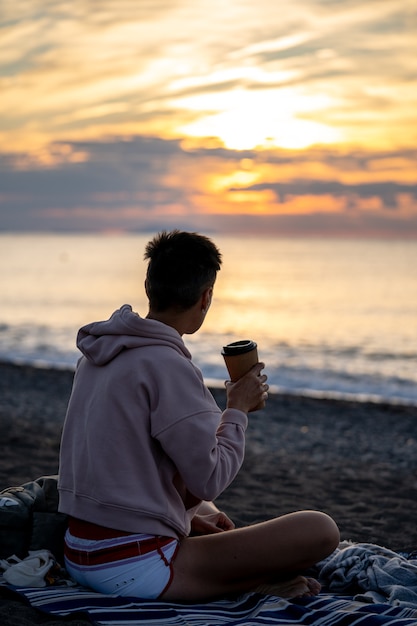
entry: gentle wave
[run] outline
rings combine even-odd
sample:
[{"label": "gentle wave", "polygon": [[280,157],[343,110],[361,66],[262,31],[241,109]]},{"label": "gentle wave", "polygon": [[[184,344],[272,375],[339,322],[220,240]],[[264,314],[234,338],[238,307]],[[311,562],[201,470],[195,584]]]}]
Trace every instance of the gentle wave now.
[{"label": "gentle wave", "polygon": [[[417,355],[410,353],[383,356],[364,350],[359,346],[345,347],[339,350],[329,346],[291,346],[284,342],[275,343],[268,347],[258,346],[261,360],[265,362],[268,381],[273,392],[306,396],[324,399],[340,399],[361,402],[378,402],[417,406],[417,390],[416,373],[414,365]],[[56,328],[23,324],[15,325],[1,324],[0,329],[0,360],[22,365],[27,364],[37,367],[74,370],[80,354],[75,345],[76,330],[72,327]],[[228,375],[221,354],[221,347],[235,337],[201,333],[184,339],[193,354],[194,360],[201,370],[209,386],[222,387]],[[381,360],[385,363],[381,369]]]}]

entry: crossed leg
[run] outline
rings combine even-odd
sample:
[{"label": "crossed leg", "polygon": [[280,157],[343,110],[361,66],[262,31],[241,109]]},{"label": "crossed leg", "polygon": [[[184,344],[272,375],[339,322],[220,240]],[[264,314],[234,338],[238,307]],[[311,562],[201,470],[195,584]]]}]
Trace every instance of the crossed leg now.
[{"label": "crossed leg", "polygon": [[[182,540],[173,565],[173,582],[163,595],[164,600],[191,601],[201,601],[210,600],[231,594],[259,590],[285,596],[312,595],[318,592],[320,588],[317,582],[298,575],[303,571],[326,557],[336,549],[340,540],[338,528],[333,520],[325,514],[317,511],[300,511],[251,526],[208,535],[186,538]],[[277,593],[280,589],[285,591],[286,586],[289,593]]]}]

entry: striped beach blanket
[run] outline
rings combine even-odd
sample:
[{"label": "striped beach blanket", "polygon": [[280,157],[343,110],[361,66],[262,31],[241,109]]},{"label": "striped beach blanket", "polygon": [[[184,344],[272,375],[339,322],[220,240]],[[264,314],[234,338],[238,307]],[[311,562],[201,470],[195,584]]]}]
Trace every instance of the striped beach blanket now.
[{"label": "striped beach blanket", "polygon": [[158,601],[133,599],[96,593],[81,587],[52,586],[41,588],[13,588],[7,586],[8,591],[12,589],[22,595],[34,607],[55,616],[84,615],[96,626],[290,626],[295,625],[318,626],[417,626],[417,610],[413,608],[354,601],[351,597],[334,595],[323,593],[313,598],[307,598],[288,601],[274,596],[263,596],[255,593],[243,595],[233,600],[225,600],[202,604],[194,604],[166,603]]}]

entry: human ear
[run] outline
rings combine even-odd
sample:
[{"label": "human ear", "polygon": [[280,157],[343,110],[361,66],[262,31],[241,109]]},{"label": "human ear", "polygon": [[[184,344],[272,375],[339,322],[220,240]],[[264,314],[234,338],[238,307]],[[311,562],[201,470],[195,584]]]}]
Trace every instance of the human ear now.
[{"label": "human ear", "polygon": [[201,307],[202,311],[207,312],[210,307],[212,299],[213,291],[213,287],[209,287],[203,292],[201,300]]}]

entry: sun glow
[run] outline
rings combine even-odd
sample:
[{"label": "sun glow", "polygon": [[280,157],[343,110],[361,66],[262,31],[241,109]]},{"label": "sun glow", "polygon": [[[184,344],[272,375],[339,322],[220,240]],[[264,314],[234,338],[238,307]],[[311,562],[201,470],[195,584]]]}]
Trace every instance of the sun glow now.
[{"label": "sun glow", "polygon": [[340,139],[340,133],[335,129],[325,124],[307,119],[309,113],[323,108],[329,104],[328,98],[323,96],[315,96],[298,93],[294,90],[287,90],[253,92],[238,90],[226,93],[220,93],[184,99],[177,104],[194,111],[209,111],[193,123],[182,126],[179,130],[189,136],[202,137],[218,137],[227,148],[239,150],[261,147],[279,147],[291,149],[301,149],[316,144],[334,143]]}]

